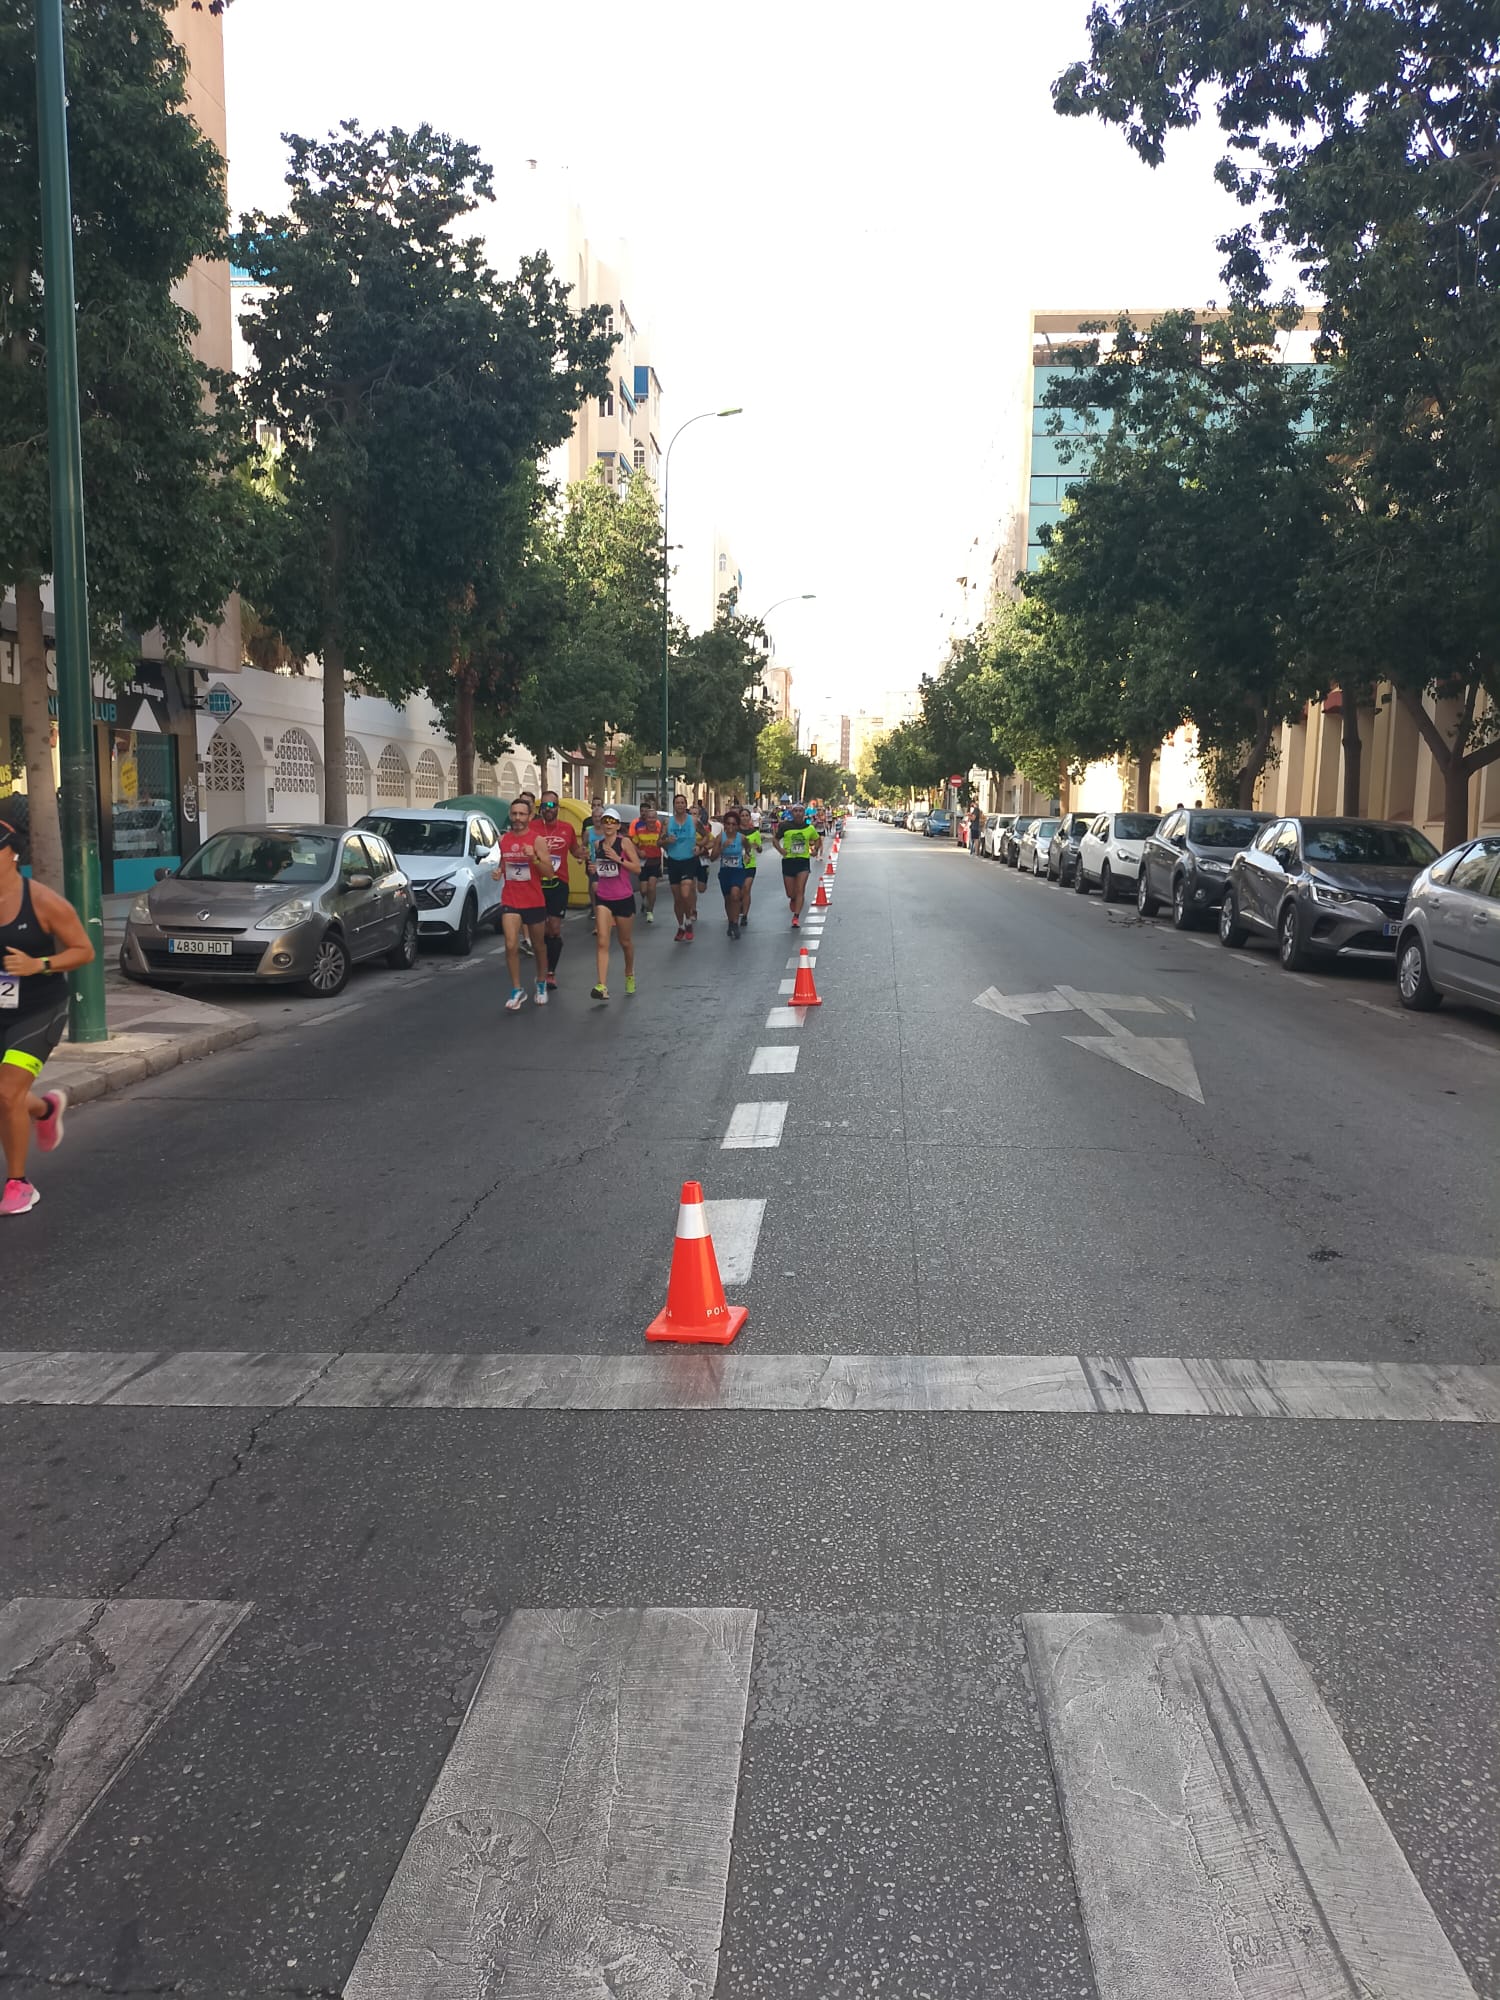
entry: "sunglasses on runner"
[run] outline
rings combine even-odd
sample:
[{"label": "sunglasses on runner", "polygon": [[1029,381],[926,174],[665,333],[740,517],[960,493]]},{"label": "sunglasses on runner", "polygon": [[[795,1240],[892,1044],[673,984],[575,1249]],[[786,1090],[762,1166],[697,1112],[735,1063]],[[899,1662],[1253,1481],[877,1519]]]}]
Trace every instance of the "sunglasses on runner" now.
[{"label": "sunglasses on runner", "polygon": [[540,810],[544,816],[555,816],[559,810],[559,804],[557,800],[542,799]]}]

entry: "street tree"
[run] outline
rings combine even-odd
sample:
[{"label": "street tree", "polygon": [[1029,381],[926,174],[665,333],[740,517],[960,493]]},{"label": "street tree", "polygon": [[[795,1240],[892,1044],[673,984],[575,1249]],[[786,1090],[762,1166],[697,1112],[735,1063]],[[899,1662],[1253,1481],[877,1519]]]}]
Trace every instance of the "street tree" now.
[{"label": "street tree", "polygon": [[[1226,276],[1237,291],[1259,297],[1268,283],[1267,248],[1287,254],[1322,298],[1322,353],[1329,366],[1320,414],[1332,464],[1344,475],[1346,505],[1334,509],[1344,600],[1357,623],[1340,627],[1346,652],[1372,677],[1386,678],[1428,747],[1443,781],[1445,843],[1463,838],[1472,779],[1500,755],[1500,435],[1493,417],[1500,361],[1500,94],[1500,13],[1476,0],[1434,7],[1417,0],[1273,0],[1249,9],[1200,0],[1164,9],[1153,0],[1108,0],[1088,13],[1090,52],[1055,84],[1057,109],[1119,125],[1141,158],[1159,164],[1171,132],[1192,127],[1210,105],[1227,140],[1217,176],[1259,220],[1221,238]],[[1310,606],[1314,624],[1328,631],[1336,611],[1334,593],[1320,592]]]},{"label": "street tree", "polygon": [[760,623],[721,605],[713,625],[699,634],[680,633],[671,668],[670,707],[671,734],[685,758],[688,773],[698,781],[726,782],[747,779],[760,736],[773,712],[756,687],[764,659],[764,633]]},{"label": "street tree", "polygon": [[319,654],[323,668],[325,815],[337,821],[346,814],[344,688],[350,671],[399,702],[420,687],[467,702],[471,658],[485,650],[491,606],[505,595],[495,564],[516,548],[514,482],[525,467],[566,436],[579,403],[599,386],[610,343],[597,307],[575,315],[543,256],[525,258],[515,279],[503,280],[488,266],[481,241],[456,227],[491,193],[491,174],[475,148],[426,127],[369,134],[349,120],[324,142],[290,135],[289,204],[283,213],[245,216],[233,253],[265,295],[244,329],[257,364],[242,385],[247,407],[279,437],[277,503],[255,592],[258,609],[298,652]]},{"label": "street tree", "polygon": [[[222,255],[227,224],[223,159],[187,113],[187,60],[167,25],[168,0],[79,0],[65,9],[80,397],[92,649],[96,666],[124,673],[138,656],[137,634],[160,628],[169,656],[203,633],[235,588],[249,497],[245,486],[224,476],[237,448],[233,415],[217,398],[225,383],[195,359],[190,345],[198,323],[174,300],[174,289],[196,258]],[[34,20],[25,6],[0,21],[0,377],[0,588],[15,591],[32,866],[40,880],[61,887],[62,852],[53,774],[41,584],[52,568],[46,399],[48,361],[41,266]]]},{"label": "street tree", "polygon": [[763,790],[772,795],[792,789],[793,777],[792,764],[797,754],[797,731],[790,721],[774,720],[764,724],[757,739],[756,758]]}]

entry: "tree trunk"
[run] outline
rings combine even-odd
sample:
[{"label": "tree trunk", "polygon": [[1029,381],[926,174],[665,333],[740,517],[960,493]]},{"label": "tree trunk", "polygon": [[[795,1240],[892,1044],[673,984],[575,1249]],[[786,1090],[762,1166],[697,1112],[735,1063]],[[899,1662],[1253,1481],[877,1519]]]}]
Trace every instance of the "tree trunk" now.
[{"label": "tree trunk", "polygon": [[1470,773],[1461,757],[1451,755],[1443,768],[1444,794],[1444,818],[1442,848],[1445,853],[1465,841],[1469,834],[1469,795]]},{"label": "tree trunk", "polygon": [[1134,810],[1141,813],[1150,813],[1150,785],[1151,775],[1157,752],[1154,744],[1138,754],[1135,760],[1134,793]]},{"label": "tree trunk", "polygon": [[1444,789],[1443,851],[1447,851],[1465,840],[1469,831],[1469,780],[1478,765],[1469,763],[1461,746],[1466,740],[1478,693],[1477,687],[1471,686],[1467,696],[1464,729],[1458,745],[1446,739],[1427,710],[1420,694],[1398,684],[1397,700],[1412,718],[1443,779]]},{"label": "tree trunk", "polygon": [[475,780],[474,719],[475,685],[472,671],[459,665],[455,653],[454,671],[456,683],[455,730],[454,736],[457,772],[457,790],[462,797],[473,793]]},{"label": "tree trunk", "polygon": [[17,616],[20,663],[20,699],[29,813],[29,858],[34,878],[62,894],[64,888],[63,846],[52,750],[53,721],[50,716],[41,588],[37,581],[23,580],[16,584]]},{"label": "tree trunk", "polygon": [[346,752],[344,651],[342,642],[329,640],[325,645],[323,660],[324,785],[324,821],[331,825],[346,825],[348,808]]},{"label": "tree trunk", "polygon": [[1263,717],[1245,760],[1236,774],[1236,805],[1242,809],[1253,809],[1255,789],[1267,758],[1275,725],[1274,716],[1268,711]]},{"label": "tree trunk", "polygon": [[1341,690],[1342,701],[1341,722],[1343,767],[1342,811],[1347,816],[1359,816],[1361,809],[1363,744],[1360,732],[1357,692],[1346,685]]}]

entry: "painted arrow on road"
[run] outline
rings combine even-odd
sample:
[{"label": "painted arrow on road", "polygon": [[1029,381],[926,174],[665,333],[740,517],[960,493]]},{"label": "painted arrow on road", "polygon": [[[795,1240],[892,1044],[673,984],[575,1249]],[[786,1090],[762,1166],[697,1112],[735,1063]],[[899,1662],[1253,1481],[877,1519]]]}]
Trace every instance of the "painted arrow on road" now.
[{"label": "painted arrow on road", "polygon": [[1106,1031],[1101,1036],[1065,1036],[1070,1043],[1203,1105],[1204,1098],[1190,1049],[1185,1039],[1175,1036],[1136,1036],[1112,1018],[1121,1013],[1163,1014],[1167,1009],[1193,1018],[1189,1003],[1166,999],[1159,1002],[1146,996],[1086,992],[1060,985],[1045,992],[1004,995],[992,987],[975,999],[976,1005],[1025,1026],[1033,1014],[1079,1011]]}]

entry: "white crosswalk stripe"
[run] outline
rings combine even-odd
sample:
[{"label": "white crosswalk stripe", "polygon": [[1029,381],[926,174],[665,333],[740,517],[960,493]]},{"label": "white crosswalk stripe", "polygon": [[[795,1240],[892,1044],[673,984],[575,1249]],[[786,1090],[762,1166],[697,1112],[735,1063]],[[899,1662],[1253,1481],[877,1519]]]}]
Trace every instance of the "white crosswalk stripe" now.
[{"label": "white crosswalk stripe", "polygon": [[721,1150],[772,1149],[781,1143],[789,1102],[784,1101],[751,1101],[736,1104],[721,1144]]}]

